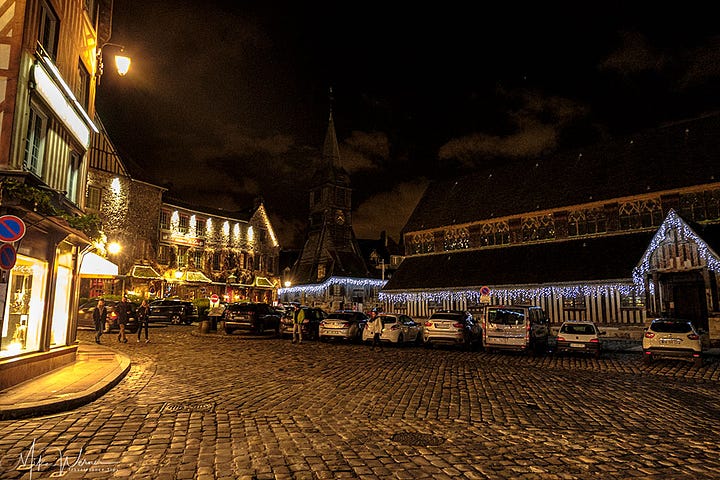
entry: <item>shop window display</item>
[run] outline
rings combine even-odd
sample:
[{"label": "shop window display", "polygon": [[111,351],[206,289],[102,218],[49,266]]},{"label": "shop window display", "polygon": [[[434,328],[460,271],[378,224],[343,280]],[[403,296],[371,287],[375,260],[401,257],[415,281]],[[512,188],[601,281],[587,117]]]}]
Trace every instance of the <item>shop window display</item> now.
[{"label": "shop window display", "polygon": [[2,337],[0,345],[0,355],[5,357],[27,352],[39,350],[40,335],[45,295],[45,281],[47,273],[47,263],[23,256],[18,255],[16,265],[10,272],[7,287],[7,296],[2,325]]}]

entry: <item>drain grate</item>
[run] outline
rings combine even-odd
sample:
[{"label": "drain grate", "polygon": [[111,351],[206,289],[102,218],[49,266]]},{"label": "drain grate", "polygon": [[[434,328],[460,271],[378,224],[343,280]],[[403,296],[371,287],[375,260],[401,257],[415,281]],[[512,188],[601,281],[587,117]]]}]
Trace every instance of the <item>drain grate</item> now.
[{"label": "drain grate", "polygon": [[215,403],[209,402],[211,403],[177,403],[167,402],[162,405],[160,409],[160,413],[194,412],[213,412],[215,407]]},{"label": "drain grate", "polygon": [[410,432],[405,432],[401,433],[392,434],[391,440],[395,442],[410,446],[438,446],[445,442],[444,438],[429,434],[416,433]]}]

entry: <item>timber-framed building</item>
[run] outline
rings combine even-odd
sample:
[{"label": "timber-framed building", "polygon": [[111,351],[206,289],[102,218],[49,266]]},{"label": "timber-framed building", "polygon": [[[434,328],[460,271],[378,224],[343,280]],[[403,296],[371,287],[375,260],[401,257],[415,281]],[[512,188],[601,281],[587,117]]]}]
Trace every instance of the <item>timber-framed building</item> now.
[{"label": "timber-framed building", "polygon": [[424,318],[439,308],[459,308],[480,311],[485,304],[530,303],[542,306],[554,324],[570,319],[590,319],[602,324],[644,324],[648,318],[665,314],[690,318],[716,338],[720,337],[718,294],[720,207],[720,164],[717,157],[720,144],[720,114],[716,113],[640,133],[590,148],[536,159],[532,163],[491,165],[461,178],[431,183],[403,230],[406,258],[380,294],[388,309]]}]

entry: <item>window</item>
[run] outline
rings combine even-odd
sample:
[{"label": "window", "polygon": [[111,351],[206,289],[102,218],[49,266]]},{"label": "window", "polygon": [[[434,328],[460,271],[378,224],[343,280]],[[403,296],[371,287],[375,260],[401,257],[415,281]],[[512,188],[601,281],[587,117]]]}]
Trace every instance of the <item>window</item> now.
[{"label": "window", "polygon": [[165,265],[169,264],[170,252],[169,254],[170,248],[170,247],[166,245],[160,245],[159,247],[158,258],[158,262],[161,264]]},{"label": "window", "polygon": [[87,111],[89,106],[90,96],[90,85],[91,79],[90,74],[81,59],[78,62],[78,72],[80,81],[79,82],[77,92],[77,99],[85,110]]},{"label": "window", "polygon": [[203,269],[203,251],[201,250],[197,250],[197,249],[193,251],[192,258],[195,268],[199,269]]},{"label": "window", "polygon": [[71,151],[70,154],[70,159],[68,163],[68,168],[66,190],[66,197],[71,201],[76,204],[78,203],[79,178],[80,174],[81,158],[77,152]]},{"label": "window", "polygon": [[554,220],[552,215],[541,215],[539,216],[522,218],[522,239],[524,242],[551,239],[555,238]]},{"label": "window", "polygon": [[183,267],[187,266],[188,260],[188,248],[186,247],[178,247],[178,253],[177,258],[179,267]]},{"label": "window", "polygon": [[50,6],[45,0],[41,0],[39,7],[39,22],[38,41],[47,54],[55,61],[57,57],[57,49],[59,26],[59,21],[57,16]]},{"label": "window", "polygon": [[188,233],[189,223],[189,217],[186,215],[180,215],[179,220],[178,230],[179,232],[184,234]]},{"label": "window", "polygon": [[29,111],[29,117],[28,126],[25,144],[25,155],[23,164],[24,168],[42,178],[45,137],[47,128],[47,118],[38,112],[32,105]]},{"label": "window", "polygon": [[634,292],[628,292],[620,295],[621,308],[645,308],[645,300],[644,295],[639,295]]},{"label": "window", "polygon": [[444,236],[444,250],[447,251],[463,249],[467,249],[470,246],[468,229],[464,228],[451,228],[446,230]]},{"label": "window", "polygon": [[481,246],[503,245],[510,243],[509,225],[505,222],[499,222],[495,223],[489,223],[483,224],[479,233],[479,241]]},{"label": "window", "polygon": [[206,221],[203,219],[196,219],[196,236],[202,238],[206,237]]},{"label": "window", "polygon": [[564,309],[569,310],[586,310],[586,300],[585,296],[581,294],[570,296],[563,296],[563,305]]},{"label": "window", "polygon": [[426,233],[424,234],[417,234],[413,236],[412,241],[412,251],[417,254],[424,253],[429,253],[434,251],[434,235],[431,233]]},{"label": "window", "polygon": [[102,189],[96,186],[88,186],[86,204],[86,208],[92,210],[98,211],[101,209],[102,193]]},{"label": "window", "polygon": [[604,210],[600,208],[571,211],[568,216],[568,235],[572,237],[576,236],[591,235],[606,232],[606,227],[607,223]]},{"label": "window", "polygon": [[27,352],[39,350],[41,329],[43,322],[43,313],[45,302],[45,286],[48,267],[46,263],[27,257],[18,254],[15,266],[9,273],[7,288],[7,299],[2,326],[2,333],[3,341],[1,347],[0,356],[7,357]]},{"label": "window", "polygon": [[160,228],[165,230],[169,230],[170,226],[170,212],[166,210],[161,210],[160,215]]}]

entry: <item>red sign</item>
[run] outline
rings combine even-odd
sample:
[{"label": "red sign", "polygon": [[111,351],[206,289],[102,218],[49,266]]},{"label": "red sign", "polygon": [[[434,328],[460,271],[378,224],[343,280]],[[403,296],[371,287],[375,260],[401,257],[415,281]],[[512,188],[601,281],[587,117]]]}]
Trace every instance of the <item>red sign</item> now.
[{"label": "red sign", "polygon": [[0,269],[7,270],[11,270],[15,265],[17,258],[16,251],[13,245],[5,244],[0,247]]},{"label": "red sign", "polygon": [[218,303],[219,301],[219,296],[216,294],[212,294],[210,298],[210,301],[213,303]]},{"label": "red sign", "polygon": [[484,286],[480,288],[480,291],[481,295],[485,296],[490,295],[490,289],[488,286]]},{"label": "red sign", "polygon": [[26,228],[23,220],[16,216],[10,215],[0,216],[0,241],[7,242],[13,242],[22,238],[25,234]]}]

